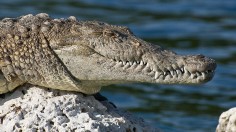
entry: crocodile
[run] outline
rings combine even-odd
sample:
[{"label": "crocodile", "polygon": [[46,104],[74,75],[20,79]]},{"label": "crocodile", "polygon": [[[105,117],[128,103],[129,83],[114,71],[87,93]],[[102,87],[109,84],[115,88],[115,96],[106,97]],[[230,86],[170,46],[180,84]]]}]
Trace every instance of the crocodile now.
[{"label": "crocodile", "polygon": [[0,21],[0,94],[6,93],[13,90],[19,86],[26,83],[54,89],[73,91],[77,91],[88,95],[98,93],[102,86],[113,84],[142,82],[164,84],[199,84],[207,82],[213,78],[216,67],[216,61],[201,54],[195,55],[180,55],[172,51],[163,48],[157,45],[149,43],[135,36],[130,29],[124,26],[111,25],[105,22],[93,21],[79,21],[73,16],[66,19],[62,18],[58,19],[52,18],[46,13],[41,13],[34,15],[30,14],[14,18],[5,18]]}]

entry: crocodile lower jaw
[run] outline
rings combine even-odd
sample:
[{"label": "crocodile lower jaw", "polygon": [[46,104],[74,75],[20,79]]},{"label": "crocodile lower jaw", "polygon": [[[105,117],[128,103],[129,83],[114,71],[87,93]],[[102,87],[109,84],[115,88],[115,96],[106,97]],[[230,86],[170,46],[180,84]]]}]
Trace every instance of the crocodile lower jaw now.
[{"label": "crocodile lower jaw", "polygon": [[212,79],[214,75],[215,71],[215,70],[198,71],[192,72],[191,72],[188,70],[183,66],[175,66],[175,70],[173,67],[170,69],[165,68],[165,70],[154,70],[149,63],[142,61],[124,61],[112,59],[113,63],[113,66],[116,68],[121,68],[124,70],[132,70],[135,72],[140,72],[148,75],[154,83],[173,84],[181,83],[190,84],[192,83],[197,84],[206,82]]}]

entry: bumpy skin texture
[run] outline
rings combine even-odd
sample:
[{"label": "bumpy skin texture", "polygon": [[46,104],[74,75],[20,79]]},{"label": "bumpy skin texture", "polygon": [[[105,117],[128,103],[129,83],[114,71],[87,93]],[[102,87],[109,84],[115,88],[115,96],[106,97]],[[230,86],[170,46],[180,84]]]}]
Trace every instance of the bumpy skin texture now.
[{"label": "bumpy skin texture", "polygon": [[158,46],[149,43],[142,40],[137,37],[126,27],[110,25],[106,23],[94,21],[77,21],[75,17],[70,17],[67,19],[52,19],[46,14],[42,13],[34,16],[30,15],[22,16],[18,18],[6,18],[0,21],[0,93],[5,93],[12,90],[21,84],[28,83],[41,86],[57,89],[73,91],[78,91],[87,94],[93,94],[98,92],[101,86],[117,83],[142,82],[156,83],[179,84],[193,83],[195,84],[207,82],[212,79],[216,65],[215,61],[202,55],[193,55],[181,56],[171,51],[165,50]]}]

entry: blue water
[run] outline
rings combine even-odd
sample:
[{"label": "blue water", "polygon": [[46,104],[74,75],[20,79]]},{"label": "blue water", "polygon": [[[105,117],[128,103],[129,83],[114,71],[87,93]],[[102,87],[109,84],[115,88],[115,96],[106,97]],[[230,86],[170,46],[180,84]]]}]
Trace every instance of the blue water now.
[{"label": "blue water", "polygon": [[209,83],[202,85],[189,86],[177,85],[139,84],[130,84],[114,85],[103,88],[102,93],[119,107],[130,111],[136,115],[142,117],[153,126],[161,128],[164,132],[205,132],[214,131],[218,122],[218,118],[223,111],[236,106],[236,26],[236,0],[142,0],[49,0],[30,0],[9,0],[5,1],[0,1],[0,18],[9,17],[16,17],[24,14],[45,12],[49,14],[53,17],[68,17],[72,15],[81,20],[98,20],[107,22],[112,24],[128,26],[138,36],[147,41],[158,44],[165,48],[173,50],[180,54],[203,54],[212,58],[216,59],[218,66],[214,79]]}]

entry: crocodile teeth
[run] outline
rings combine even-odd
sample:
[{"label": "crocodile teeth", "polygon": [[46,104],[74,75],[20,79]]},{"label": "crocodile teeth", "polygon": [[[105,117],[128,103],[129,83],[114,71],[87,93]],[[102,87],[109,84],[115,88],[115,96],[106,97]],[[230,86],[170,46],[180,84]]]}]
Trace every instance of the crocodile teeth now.
[{"label": "crocodile teeth", "polygon": [[173,78],[187,78],[196,79],[205,78],[207,74],[211,74],[215,71],[211,70],[200,72],[198,72],[198,71],[194,73],[189,72],[186,68],[182,66],[180,69],[178,66],[174,66],[165,68],[162,70],[157,66],[158,67],[152,67],[149,63],[145,63],[145,62],[141,60],[139,61],[127,61],[117,60],[118,58],[114,59],[112,59],[115,64],[116,67],[123,67],[124,70],[130,68],[134,69],[137,71],[143,70],[144,71],[150,76],[151,76],[155,79],[167,80]]},{"label": "crocodile teeth", "polygon": [[177,77],[180,76],[182,76],[182,72],[180,70],[176,70],[176,73]]},{"label": "crocodile teeth", "polygon": [[124,61],[121,63],[124,65],[126,65],[126,62]]},{"label": "crocodile teeth", "polygon": [[144,63],[141,59],[140,64],[140,65],[144,65]]},{"label": "crocodile teeth", "polygon": [[195,75],[193,74],[191,74],[191,78],[193,79]]},{"label": "crocodile teeth", "polygon": [[203,74],[200,72],[196,72],[197,76],[201,76]]},{"label": "crocodile teeth", "polygon": [[170,71],[171,75],[174,75],[176,73],[172,70]]},{"label": "crocodile teeth", "polygon": [[159,77],[160,73],[159,72],[155,72],[155,79],[157,79]]},{"label": "crocodile teeth", "polygon": [[204,71],[202,75],[204,79],[206,76],[205,72]]},{"label": "crocodile teeth", "polygon": [[123,63],[119,61],[118,64],[118,66],[121,66],[119,67],[123,66]]},{"label": "crocodile teeth", "polygon": [[164,72],[165,77],[166,76],[171,74],[171,72],[169,71],[165,71],[167,72]]},{"label": "crocodile teeth", "polygon": [[129,63],[126,63],[126,65],[124,65],[124,69],[128,68],[129,67],[130,67]]}]

